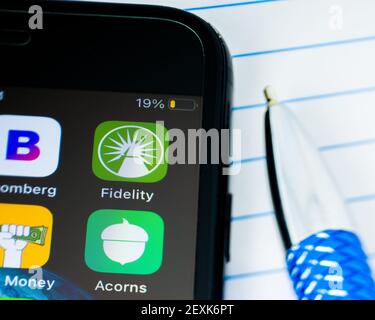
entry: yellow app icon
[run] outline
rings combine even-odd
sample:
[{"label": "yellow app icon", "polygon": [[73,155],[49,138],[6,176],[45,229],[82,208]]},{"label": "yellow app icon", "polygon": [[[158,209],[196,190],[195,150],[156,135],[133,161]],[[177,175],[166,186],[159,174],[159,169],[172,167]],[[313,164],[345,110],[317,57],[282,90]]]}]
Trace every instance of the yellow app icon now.
[{"label": "yellow app icon", "polygon": [[20,268],[25,269],[42,267],[49,259],[51,243],[53,218],[51,212],[46,208],[41,206],[31,205],[0,204],[0,267],[5,268]]}]

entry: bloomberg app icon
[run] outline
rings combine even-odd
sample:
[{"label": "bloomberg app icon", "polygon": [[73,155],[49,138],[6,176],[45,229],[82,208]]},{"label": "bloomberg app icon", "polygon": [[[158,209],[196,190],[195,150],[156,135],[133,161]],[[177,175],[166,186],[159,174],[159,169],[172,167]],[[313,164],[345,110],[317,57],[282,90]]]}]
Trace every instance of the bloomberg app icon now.
[{"label": "bloomberg app icon", "polygon": [[5,115],[0,115],[0,175],[7,176],[40,177],[45,177],[54,173],[58,167],[60,150],[61,132],[60,124],[55,120],[49,117]]}]

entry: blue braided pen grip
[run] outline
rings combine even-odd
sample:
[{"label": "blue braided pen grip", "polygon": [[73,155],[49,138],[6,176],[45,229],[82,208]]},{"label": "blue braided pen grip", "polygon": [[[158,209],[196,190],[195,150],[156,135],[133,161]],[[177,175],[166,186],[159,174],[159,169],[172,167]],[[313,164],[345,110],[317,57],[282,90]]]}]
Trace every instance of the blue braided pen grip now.
[{"label": "blue braided pen grip", "polygon": [[289,273],[294,285],[295,291],[299,299],[310,300],[375,300],[375,286],[370,269],[367,263],[367,257],[363,250],[359,239],[354,233],[340,230],[326,230],[313,235],[307,238],[298,244],[293,246],[287,253],[287,264]]}]

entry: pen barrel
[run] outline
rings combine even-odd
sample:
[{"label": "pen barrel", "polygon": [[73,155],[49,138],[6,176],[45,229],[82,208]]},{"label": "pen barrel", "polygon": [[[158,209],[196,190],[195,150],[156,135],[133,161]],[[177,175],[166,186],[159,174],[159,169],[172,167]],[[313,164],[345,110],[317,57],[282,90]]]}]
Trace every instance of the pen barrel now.
[{"label": "pen barrel", "polygon": [[315,234],[302,241],[297,245],[292,246],[287,253],[287,262],[288,270],[294,286],[295,291],[299,299],[306,300],[371,300],[375,299],[375,285],[367,261],[367,257],[363,249],[359,238],[352,232],[340,230],[327,230]]},{"label": "pen barrel", "polygon": [[309,236],[323,230],[330,229],[353,230],[349,209],[331,173],[329,168],[312,138],[289,107],[285,105],[276,104],[267,111],[268,126],[266,124],[267,161],[274,205],[279,218],[282,217],[288,232],[289,241],[288,245],[298,243]]}]

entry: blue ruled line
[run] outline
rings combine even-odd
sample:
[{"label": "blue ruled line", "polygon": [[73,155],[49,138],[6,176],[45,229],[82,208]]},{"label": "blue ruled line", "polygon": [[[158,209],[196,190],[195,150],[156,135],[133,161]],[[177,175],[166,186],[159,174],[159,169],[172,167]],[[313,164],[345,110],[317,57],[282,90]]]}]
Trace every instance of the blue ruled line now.
[{"label": "blue ruled line", "polygon": [[351,204],[351,203],[366,202],[371,201],[375,201],[375,194],[368,194],[364,195],[361,195],[348,198],[346,201]]},{"label": "blue ruled line", "polygon": [[247,278],[262,276],[280,273],[286,271],[286,268],[276,268],[274,269],[265,270],[254,272],[242,273],[229,275],[225,275],[224,278],[225,281],[236,280],[240,279]]},{"label": "blue ruled line", "polygon": [[313,49],[325,47],[343,45],[357,43],[373,41],[375,40],[375,35],[365,37],[348,39],[335,41],[326,42],[306,45],[290,47],[254,52],[250,52],[246,53],[232,55],[232,58],[235,59],[255,56],[273,54],[278,53],[291,52],[296,51]]},{"label": "blue ruled line", "polygon": [[231,164],[232,165],[248,163],[259,161],[263,161],[266,160],[266,156],[257,156],[259,157],[244,158],[246,159],[236,160],[232,161]]},{"label": "blue ruled line", "polygon": [[[293,98],[280,101],[280,103],[284,104],[293,103],[298,103],[302,102],[318,100],[340,97],[353,95],[366,93],[375,92],[375,86],[371,86],[371,87],[360,88],[349,90],[324,94],[309,96]],[[232,107],[231,110],[234,111],[249,109],[265,108],[266,107],[266,103],[259,103],[257,104],[237,106]]]},{"label": "blue ruled line", "polygon": [[257,1],[253,1],[239,2],[223,4],[206,6],[194,7],[189,8],[185,8],[184,10],[189,11],[196,11],[207,10],[224,8],[231,7],[242,6],[246,6],[259,4],[264,3],[276,2],[287,1],[285,0],[259,0]]},{"label": "blue ruled line", "polygon": [[248,214],[233,216],[232,216],[231,220],[232,222],[244,220],[248,220],[250,219],[263,217],[271,215],[273,215],[276,213],[273,211],[266,211],[264,212],[259,212]]},{"label": "blue ruled line", "polygon": [[337,149],[341,149],[357,147],[375,144],[375,139],[366,139],[368,140],[364,140],[349,142],[347,142],[339,144],[328,145],[320,147],[319,150],[323,152],[337,150]]},{"label": "blue ruled line", "polygon": [[[276,213],[273,211],[267,211],[263,212],[258,212],[240,215],[232,216],[231,221],[234,222],[238,221],[247,220],[258,218],[262,218],[268,216],[273,215]],[[365,194],[367,195],[362,195],[351,197],[345,199],[345,202],[349,204],[354,204],[362,202],[366,202],[375,201],[375,194]]]},{"label": "blue ruled line", "polygon": [[[268,216],[273,215],[276,213],[273,211],[267,211],[263,212],[256,212],[247,214],[232,216],[231,221],[234,222],[238,221],[247,220],[258,218],[262,218]],[[375,201],[375,194],[367,194],[363,195],[355,196],[345,199],[345,202],[350,205],[350,204],[354,204],[358,203],[365,202]]]},{"label": "blue ruled line", "polygon": [[231,107],[231,111],[234,111],[246,109],[259,109],[266,108],[266,103],[258,103],[260,104],[247,105],[237,106]]},{"label": "blue ruled line", "polygon": [[[273,211],[266,211],[262,212],[256,212],[247,214],[232,216],[231,221],[234,222],[253,219],[266,217],[267,216],[273,215],[276,213]],[[375,201],[375,194],[364,194],[366,195],[361,195],[347,198],[345,201],[348,205],[353,204],[364,202],[366,202]]]},{"label": "blue ruled line", "polygon": [[[326,145],[324,146],[319,147],[319,151],[324,152],[328,152],[340,149],[352,148],[357,147],[375,144],[375,139],[368,139],[364,140],[360,140],[356,141],[346,142],[339,144]],[[231,165],[246,164],[255,162],[260,161],[264,161],[266,160],[266,156],[255,156],[257,157],[252,157],[246,158],[239,160],[235,160],[231,162]]]}]

